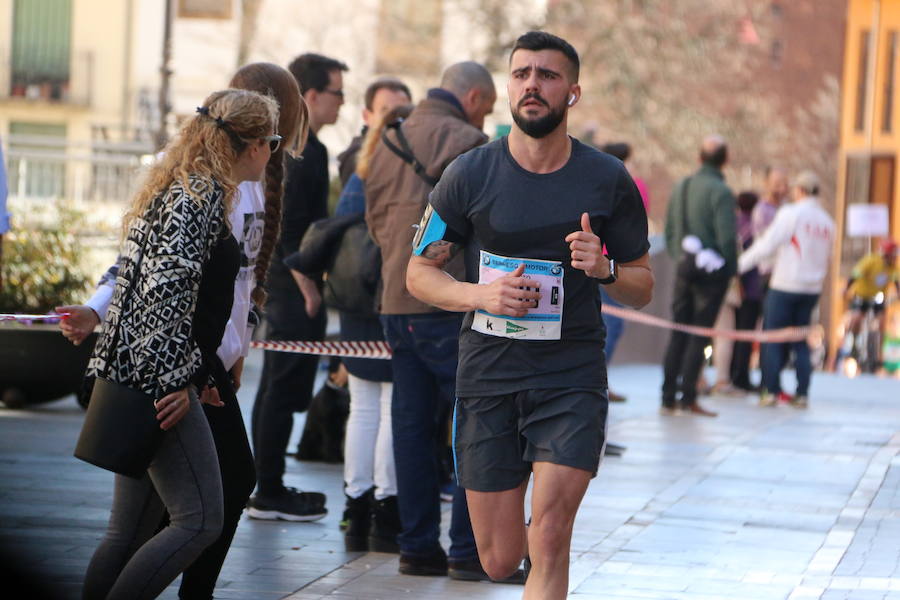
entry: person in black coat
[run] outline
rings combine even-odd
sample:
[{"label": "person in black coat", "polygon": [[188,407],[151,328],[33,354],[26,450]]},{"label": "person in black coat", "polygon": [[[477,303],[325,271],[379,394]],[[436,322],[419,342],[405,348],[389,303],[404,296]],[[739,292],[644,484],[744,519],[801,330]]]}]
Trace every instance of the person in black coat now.
[{"label": "person in black coat", "polygon": [[[321,306],[321,280],[305,278],[296,281],[283,262],[284,257],[297,250],[305,232],[311,222],[326,217],[329,186],[327,150],[316,135],[322,126],[335,123],[343,101],[342,74],[348,67],[339,61],[315,54],[304,54],[295,59],[288,68],[298,82],[301,94],[309,110],[309,136],[301,158],[287,159],[281,235],[268,274],[268,300],[265,307],[266,338],[274,340],[323,340],[326,327],[326,315]],[[266,350],[261,378],[252,413],[252,436],[257,472],[257,492],[248,502],[248,513],[251,518],[299,521],[317,520],[327,515],[324,493],[304,492],[284,486],[285,456],[293,425],[293,413],[305,411],[311,401],[319,357]]]}]

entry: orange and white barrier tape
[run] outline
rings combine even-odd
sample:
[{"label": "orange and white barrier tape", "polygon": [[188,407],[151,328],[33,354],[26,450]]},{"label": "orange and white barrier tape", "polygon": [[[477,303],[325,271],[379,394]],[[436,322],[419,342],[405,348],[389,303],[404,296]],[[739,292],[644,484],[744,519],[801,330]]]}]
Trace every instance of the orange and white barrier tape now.
[{"label": "orange and white barrier tape", "polygon": [[[753,330],[720,330],[677,323],[634,310],[603,304],[602,311],[616,317],[629,321],[704,337],[722,337],[738,341],[769,343],[780,343],[801,341],[808,338],[813,331],[812,327],[791,327],[774,330],[757,331]],[[393,356],[389,345],[383,341],[252,341],[249,347],[266,350],[326,356],[352,357],[376,359],[389,359]],[[10,321],[28,324],[41,321],[55,324],[69,313],[40,315],[0,313],[0,322]]]},{"label": "orange and white barrier tape", "polygon": [[722,337],[738,341],[769,343],[780,343],[800,341],[806,339],[813,332],[811,327],[791,327],[774,330],[757,331],[753,330],[720,330],[677,323],[633,310],[604,304],[601,311],[629,321],[667,329],[679,331],[703,337]]},{"label": "orange and white barrier tape", "polygon": [[265,341],[252,341],[249,347],[267,350],[315,355],[379,359],[390,359],[392,355],[391,350],[387,343],[383,341],[280,341],[269,340]]},{"label": "orange and white barrier tape", "polygon": [[[722,330],[681,324],[626,308],[603,305],[602,310],[614,316],[627,320],[665,329],[681,331],[690,334],[706,337],[722,337],[738,341],[770,343],[781,343],[805,340],[813,330],[809,327],[792,327],[775,330],[760,331],[746,330]],[[381,359],[390,359],[392,355],[391,350],[387,343],[382,341],[278,341],[252,341],[249,347],[266,350],[327,356],[336,356]]]}]

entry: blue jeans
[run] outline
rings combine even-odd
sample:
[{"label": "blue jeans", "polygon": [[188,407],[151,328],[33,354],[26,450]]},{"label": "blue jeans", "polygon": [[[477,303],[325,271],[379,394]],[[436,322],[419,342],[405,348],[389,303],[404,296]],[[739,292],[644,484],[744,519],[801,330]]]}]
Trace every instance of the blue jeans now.
[{"label": "blue jeans", "polygon": [[[621,336],[624,329],[624,320],[606,313],[601,313],[602,319],[606,330],[605,347],[605,356],[607,366],[611,363],[618,341]],[[599,293],[602,304],[617,307],[622,307],[623,305],[613,299],[606,291],[604,285],[598,285]]]},{"label": "blue jeans", "polygon": [[[768,343],[762,345],[762,382],[766,390],[773,394],[781,393],[780,373],[783,366],[787,361],[787,352],[792,348],[794,353],[797,382],[796,395],[808,396],[812,368],[809,348],[805,339],[797,342],[785,343]],[[792,293],[769,289],[765,298],[764,313],[764,330],[770,330],[793,326],[804,327],[810,324],[812,311],[819,299],[819,294]]]},{"label": "blue jeans", "polygon": [[[446,421],[454,401],[459,337],[462,315],[442,312],[416,315],[381,315],[386,340],[393,351],[392,367],[393,371],[392,422],[399,509],[402,529],[398,538],[401,554],[412,556],[428,556],[440,549],[440,469],[437,449],[445,444]],[[457,487],[454,496],[449,534],[451,542],[448,558],[457,560],[474,558],[477,554],[463,487]]]}]

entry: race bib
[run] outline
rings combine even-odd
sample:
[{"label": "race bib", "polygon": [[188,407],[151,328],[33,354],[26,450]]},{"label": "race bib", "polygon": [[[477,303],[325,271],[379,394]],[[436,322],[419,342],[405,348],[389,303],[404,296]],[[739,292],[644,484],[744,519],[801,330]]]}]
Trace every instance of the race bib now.
[{"label": "race bib", "polygon": [[514,271],[520,264],[525,263],[523,277],[534,280],[540,287],[541,296],[537,307],[528,310],[527,314],[521,317],[512,317],[492,314],[482,310],[475,310],[472,329],[484,334],[515,339],[530,340],[561,340],[564,297],[563,279],[564,273],[562,263],[557,261],[503,257],[483,250],[480,253],[479,284],[487,284]]}]

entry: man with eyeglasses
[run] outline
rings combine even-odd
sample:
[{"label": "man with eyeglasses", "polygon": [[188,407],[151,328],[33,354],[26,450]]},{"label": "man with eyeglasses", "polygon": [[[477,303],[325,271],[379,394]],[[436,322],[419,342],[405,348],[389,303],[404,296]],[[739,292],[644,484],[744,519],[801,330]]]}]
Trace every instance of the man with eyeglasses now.
[{"label": "man with eyeglasses", "polygon": [[[281,234],[268,274],[268,298],[265,309],[267,338],[279,340],[323,340],[326,327],[326,316],[321,304],[321,281],[293,274],[283,263],[284,257],[296,251],[310,222],[326,217],[329,189],[328,152],[317,136],[322,127],[335,123],[344,100],[342,73],[349,68],[342,61],[308,52],[295,58],[287,68],[295,77],[309,112],[309,135],[302,154],[298,159],[286,159]],[[306,411],[312,398],[318,360],[316,356],[267,351],[252,414],[252,435],[258,482],[257,492],[248,503],[248,513],[253,518],[274,520],[307,521],[318,520],[327,514],[324,493],[305,492],[284,486],[285,456],[291,433],[294,412]]]}]

